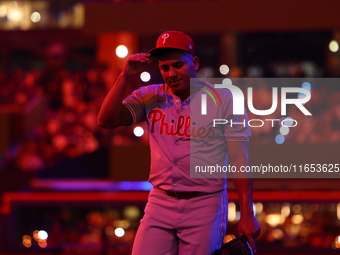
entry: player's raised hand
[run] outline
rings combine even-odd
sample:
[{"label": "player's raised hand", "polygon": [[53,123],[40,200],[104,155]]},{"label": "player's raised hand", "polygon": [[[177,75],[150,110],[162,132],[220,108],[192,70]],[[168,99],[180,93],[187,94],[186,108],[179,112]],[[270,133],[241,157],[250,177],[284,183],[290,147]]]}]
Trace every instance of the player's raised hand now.
[{"label": "player's raised hand", "polygon": [[143,71],[143,68],[152,61],[151,59],[151,55],[147,53],[139,53],[131,55],[126,59],[125,65],[124,63],[123,74],[126,76],[131,77],[138,74],[142,71]]}]

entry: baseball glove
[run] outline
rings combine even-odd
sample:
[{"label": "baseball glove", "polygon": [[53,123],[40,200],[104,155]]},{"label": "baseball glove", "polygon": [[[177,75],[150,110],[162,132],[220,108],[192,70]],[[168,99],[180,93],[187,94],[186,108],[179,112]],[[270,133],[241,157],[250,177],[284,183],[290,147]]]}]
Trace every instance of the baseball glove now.
[{"label": "baseball glove", "polygon": [[255,255],[251,248],[249,243],[245,236],[240,236],[242,237],[238,237],[227,243],[223,244],[221,248],[215,251],[212,255]]}]

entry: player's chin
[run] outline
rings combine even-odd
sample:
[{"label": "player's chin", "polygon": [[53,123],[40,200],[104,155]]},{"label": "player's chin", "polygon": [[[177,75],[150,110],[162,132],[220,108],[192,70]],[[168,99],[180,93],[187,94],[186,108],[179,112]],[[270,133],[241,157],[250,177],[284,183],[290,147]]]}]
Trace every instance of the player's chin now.
[{"label": "player's chin", "polygon": [[181,85],[177,86],[175,86],[169,87],[175,92],[181,93],[186,91],[189,89],[185,86]]},{"label": "player's chin", "polygon": [[179,80],[175,82],[168,82],[169,87],[170,87],[174,89],[180,88],[182,85],[182,80]]}]

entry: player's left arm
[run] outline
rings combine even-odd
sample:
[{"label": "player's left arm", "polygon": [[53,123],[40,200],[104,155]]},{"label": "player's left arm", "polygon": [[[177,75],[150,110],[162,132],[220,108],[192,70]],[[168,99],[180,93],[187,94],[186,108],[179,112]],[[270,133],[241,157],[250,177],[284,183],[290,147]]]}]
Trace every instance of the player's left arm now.
[{"label": "player's left arm", "polygon": [[[240,206],[240,210],[241,216],[238,225],[238,229],[239,235],[245,235],[247,238],[254,252],[256,253],[256,248],[254,240],[260,233],[260,227],[258,222],[254,216],[252,195],[253,191],[253,183],[251,177],[246,173],[242,174],[238,173],[234,176],[233,181],[234,185],[239,198]],[[231,166],[236,166],[237,170],[239,170],[241,166],[245,166],[249,165],[248,141],[227,141],[228,153],[228,161]]]}]

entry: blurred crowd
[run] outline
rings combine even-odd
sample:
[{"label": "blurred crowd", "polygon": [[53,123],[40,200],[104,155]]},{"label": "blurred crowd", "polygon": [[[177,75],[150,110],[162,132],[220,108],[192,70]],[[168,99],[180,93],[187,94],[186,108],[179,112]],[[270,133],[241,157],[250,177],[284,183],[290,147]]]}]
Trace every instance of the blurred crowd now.
[{"label": "blurred crowd", "polygon": [[99,108],[104,98],[115,79],[115,73],[98,67],[84,71],[74,72],[63,70],[50,73],[37,70],[25,72],[18,68],[6,82],[1,82],[0,99],[0,107],[13,104],[21,107],[21,111],[25,112],[25,107],[30,101],[37,100],[42,104],[45,110],[41,121],[32,129],[27,130],[23,126],[19,139],[5,152],[5,159],[2,164],[4,168],[18,168],[26,171],[43,169],[61,161],[64,157],[74,158],[84,154],[94,152],[101,146],[107,146],[111,144],[120,145],[127,145],[136,141],[130,128],[110,131],[99,127],[96,119]]},{"label": "blurred crowd", "polygon": [[[22,223],[19,234],[29,240],[22,243],[29,249],[40,249],[38,240],[34,241],[34,232],[38,227],[48,232],[48,238],[44,244],[47,249],[61,249],[63,254],[118,254],[122,255],[131,254],[132,245],[143,209],[143,207],[114,205],[101,208],[88,206],[84,208],[80,207],[58,207],[42,208],[38,209],[34,207],[28,208],[24,206],[20,208],[18,221]],[[338,230],[339,226],[339,221],[337,217],[337,203],[310,203],[298,204],[258,203],[255,205],[256,211],[256,216],[261,226],[261,234],[256,240],[258,251],[284,252],[295,251],[301,250],[301,254],[317,251],[322,252],[340,249],[340,243]],[[239,212],[234,208],[235,204],[230,201],[229,206],[230,211],[227,235],[225,241],[229,240],[238,235],[237,226]],[[234,212],[236,213],[234,218],[230,217]],[[37,213],[42,217],[34,217]]]},{"label": "blurred crowd", "polygon": [[[89,206],[84,208],[80,207],[47,208],[39,209],[25,208],[26,213],[19,215],[19,220],[23,223],[19,234],[25,239],[22,243],[29,250],[38,250],[41,248],[46,248],[50,250],[60,250],[64,254],[106,254],[115,254],[126,255],[131,254],[132,244],[134,240],[136,232],[143,209],[136,206],[127,206],[123,207],[119,206],[101,208]],[[48,239],[43,244],[33,236],[38,226],[48,233]],[[38,214],[42,216],[38,220],[33,217]],[[21,246],[18,242],[16,245]]]},{"label": "blurred crowd", "polygon": [[[35,101],[37,105],[43,104],[44,112],[41,121],[31,120],[34,127],[27,130],[23,127],[22,133],[18,140],[11,144],[5,153],[4,158],[0,164],[2,168],[14,168],[26,171],[45,169],[66,157],[73,158],[95,151],[102,146],[119,145],[126,145],[138,142],[147,143],[147,135],[146,132],[140,139],[133,134],[133,127],[108,130],[101,128],[97,125],[96,117],[100,106],[105,96],[114,83],[119,73],[102,66],[98,66],[79,71],[70,71],[65,69],[53,70],[37,70],[25,71],[17,68],[8,78],[1,72],[0,77],[0,108],[12,104],[27,110],[30,101]],[[340,91],[339,86],[319,86],[312,89],[312,99],[305,105],[313,114],[313,118],[304,116],[298,108],[291,107],[287,115],[294,119],[299,119],[299,124],[286,135],[287,142],[302,143],[340,143]],[[302,63],[294,63],[290,66],[279,63],[271,67],[271,77],[309,77],[313,75],[323,75]],[[258,109],[270,109],[272,102],[272,88],[268,86],[260,86],[254,92],[253,97],[254,107]],[[273,128],[268,123],[260,128],[252,128],[254,142],[265,143],[272,143],[279,132],[279,125]],[[244,73],[242,77],[258,77],[267,74],[259,67],[251,67]],[[279,118],[280,112],[276,111],[272,116],[258,116],[250,115],[251,119]],[[236,67],[230,69],[229,78],[237,77],[242,72]],[[127,94],[144,83],[136,79],[136,87],[130,89]]]}]

